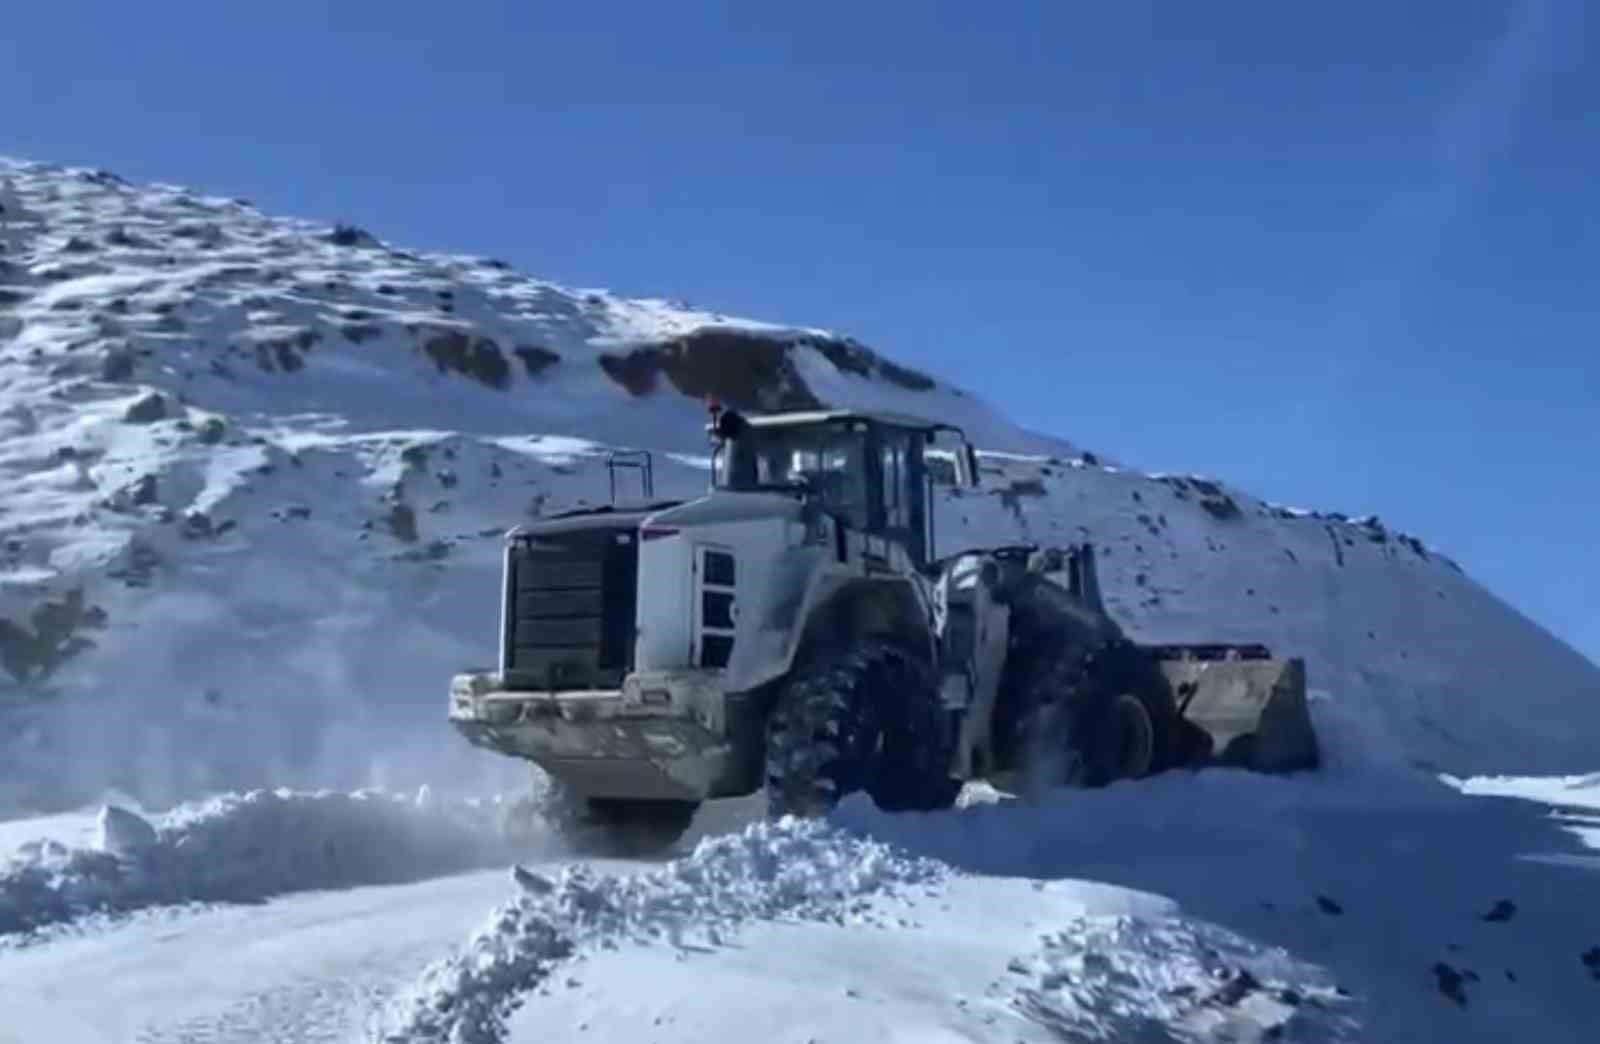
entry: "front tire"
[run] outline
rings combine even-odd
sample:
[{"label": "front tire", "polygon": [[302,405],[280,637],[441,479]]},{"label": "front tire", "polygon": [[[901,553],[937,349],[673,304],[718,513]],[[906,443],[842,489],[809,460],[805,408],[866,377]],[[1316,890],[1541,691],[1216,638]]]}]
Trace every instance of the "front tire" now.
[{"label": "front tire", "polygon": [[1064,786],[1100,787],[1119,779],[1139,779],[1173,766],[1182,737],[1182,721],[1168,684],[1152,658],[1131,643],[1118,641],[1099,646],[1085,655],[1075,650],[1042,657],[1031,669],[1023,697],[1029,712],[1022,724],[1026,779],[1035,787]]},{"label": "front tire", "polygon": [[928,668],[913,653],[891,642],[869,639],[838,655],[798,667],[785,684],[767,723],[766,782],[769,815],[824,816],[850,793],[866,790],[880,807],[888,811],[947,809],[954,801],[961,784],[950,778],[951,744],[939,716],[938,689]]}]

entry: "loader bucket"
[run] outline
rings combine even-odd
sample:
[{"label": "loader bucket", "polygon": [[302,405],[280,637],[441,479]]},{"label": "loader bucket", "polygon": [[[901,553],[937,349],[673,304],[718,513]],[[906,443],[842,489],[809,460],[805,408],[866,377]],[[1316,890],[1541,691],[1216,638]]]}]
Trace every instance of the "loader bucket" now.
[{"label": "loader bucket", "polygon": [[1202,741],[1193,762],[1236,766],[1262,772],[1281,773],[1317,767],[1318,749],[1308,707],[1305,666],[1303,659],[1239,658],[1203,658],[1188,654],[1162,654],[1159,663],[1185,720],[1205,734],[1210,745]]}]

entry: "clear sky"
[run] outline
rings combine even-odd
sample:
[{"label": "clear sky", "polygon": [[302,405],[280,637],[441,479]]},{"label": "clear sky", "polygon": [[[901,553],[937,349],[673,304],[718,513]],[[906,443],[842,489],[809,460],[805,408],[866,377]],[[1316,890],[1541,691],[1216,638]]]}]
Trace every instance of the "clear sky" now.
[{"label": "clear sky", "polygon": [[1495,591],[1597,660],[1600,656],[1600,138],[1600,13],[1580,0],[1297,3],[833,2],[780,3],[288,0],[17,0],[0,13],[0,151],[248,197],[270,212],[359,223],[406,245],[492,254],[553,281],[677,298],[734,314],[835,328],[986,396],[1023,422],[1148,469],[1212,473],[1280,503],[1377,515],[1447,551]]}]

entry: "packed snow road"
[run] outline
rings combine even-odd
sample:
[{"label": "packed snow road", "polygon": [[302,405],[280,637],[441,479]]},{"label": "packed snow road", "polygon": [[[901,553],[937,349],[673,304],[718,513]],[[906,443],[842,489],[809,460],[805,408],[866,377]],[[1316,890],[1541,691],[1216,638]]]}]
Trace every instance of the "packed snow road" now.
[{"label": "packed snow road", "polygon": [[460,943],[511,890],[510,877],[503,868],[402,885],[289,895],[254,905],[228,905],[193,911],[149,910],[116,924],[0,954],[0,1043],[21,1044],[50,1041],[74,1044],[214,1044],[360,1040],[384,1000],[416,978],[427,964]]}]

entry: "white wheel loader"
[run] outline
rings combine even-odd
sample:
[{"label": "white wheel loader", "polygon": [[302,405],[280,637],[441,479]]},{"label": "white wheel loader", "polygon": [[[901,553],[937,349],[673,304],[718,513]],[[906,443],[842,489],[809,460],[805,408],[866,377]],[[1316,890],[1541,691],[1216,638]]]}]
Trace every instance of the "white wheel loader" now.
[{"label": "white wheel loader", "polygon": [[[1303,661],[1274,658],[1262,646],[1140,646],[1129,642],[1102,605],[1090,545],[1057,549],[951,547],[933,523],[936,499],[978,482],[977,455],[959,429],[899,415],[829,411],[750,416],[712,406],[713,488],[699,500],[628,507],[613,505],[555,516],[509,532],[504,562],[499,670],[460,674],[452,681],[448,717],[476,745],[534,762],[555,785],[551,810],[565,826],[602,833],[630,846],[669,844],[685,830],[701,801],[765,791],[770,814],[817,815],[858,790],[889,810],[933,810],[951,805],[964,781],[987,778],[1003,790],[1055,785],[1094,786],[1174,768],[1220,762],[1268,772],[1313,768],[1319,756],[1307,709]],[[641,454],[612,464],[638,467],[649,499],[650,458]]]}]

